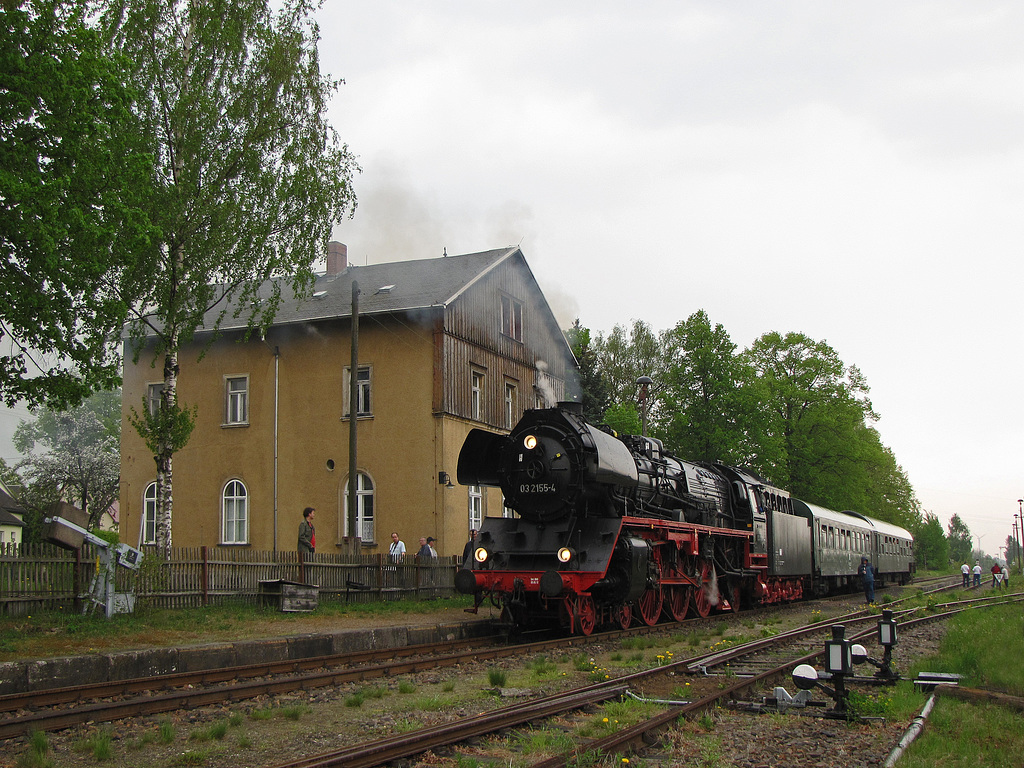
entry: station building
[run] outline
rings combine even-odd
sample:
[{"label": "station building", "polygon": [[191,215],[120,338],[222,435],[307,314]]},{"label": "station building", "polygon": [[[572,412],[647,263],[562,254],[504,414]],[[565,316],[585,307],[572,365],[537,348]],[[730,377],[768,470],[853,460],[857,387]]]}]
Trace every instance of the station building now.
[{"label": "station building", "polygon": [[[303,508],[314,506],[318,553],[348,551],[349,423],[353,280],[358,284],[357,446],[356,473],[358,531],[362,553],[387,553],[392,531],[397,531],[412,555],[421,536],[433,536],[440,555],[461,554],[469,532],[485,517],[505,514],[499,490],[457,484],[457,457],[470,428],[508,431],[526,410],[573,398],[565,383],[574,380],[575,362],[563,334],[521,251],[516,247],[432,259],[352,266],[343,243],[330,243],[326,273],[318,276],[309,299],[284,298],[266,335],[249,334],[229,309],[217,339],[202,333],[179,353],[178,403],[198,407],[197,422],[186,447],[173,456],[173,547],[211,546],[294,551]],[[156,467],[153,456],[130,422],[131,408],[155,407],[163,385],[162,360],[144,348],[136,365],[126,348],[123,391],[120,516],[122,541],[143,546],[156,543]]]}]

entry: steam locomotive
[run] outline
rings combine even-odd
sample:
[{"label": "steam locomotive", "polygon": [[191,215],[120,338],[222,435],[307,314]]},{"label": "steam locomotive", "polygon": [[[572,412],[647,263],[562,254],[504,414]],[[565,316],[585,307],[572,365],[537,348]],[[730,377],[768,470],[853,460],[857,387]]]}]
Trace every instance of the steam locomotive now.
[{"label": "steam locomotive", "polygon": [[876,583],[907,583],[913,574],[912,535],[904,529],[851,511],[839,512],[802,502],[749,471],[717,463],[691,463],[665,452],[661,441],[642,436],[620,436],[586,422],[577,403],[561,403],[557,408],[528,410],[508,436],[472,429],[460,452],[457,475],[461,484],[501,487],[511,517],[485,517],[473,553],[455,577],[458,591],[476,596],[475,609],[488,599],[501,608],[502,621],[513,631],[558,622],[571,633],[588,634],[604,624],[625,628],[635,621],[653,625],[661,619],[683,620],[691,610],[705,618],[713,609],[738,611],[742,605],[769,604],[850,590],[858,586],[857,567],[865,555],[876,568]]}]

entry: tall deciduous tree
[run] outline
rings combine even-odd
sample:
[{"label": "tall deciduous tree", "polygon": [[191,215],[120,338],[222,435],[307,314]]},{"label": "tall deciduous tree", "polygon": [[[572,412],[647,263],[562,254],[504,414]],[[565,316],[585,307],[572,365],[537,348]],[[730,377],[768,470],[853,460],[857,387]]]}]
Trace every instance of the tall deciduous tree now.
[{"label": "tall deciduous tree", "polygon": [[876,417],[866,396],[868,387],[855,366],[846,367],[837,354],[827,343],[815,341],[802,334],[769,332],[758,338],[743,356],[756,374],[750,388],[761,409],[758,466],[767,476],[799,497],[814,500],[815,494],[807,492],[813,484],[813,478],[824,473],[835,474],[841,461],[847,459],[847,442],[841,439],[869,419]]},{"label": "tall deciduous tree", "polygon": [[663,437],[668,448],[678,455],[694,461],[721,461],[732,464],[740,463],[745,459],[743,443],[750,418],[739,386],[744,377],[742,364],[735,352],[736,347],[722,325],[716,324],[713,328],[706,312],[700,310],[660,336],[664,363],[658,395],[656,433]]},{"label": "tall deciduous tree", "polygon": [[163,383],[159,412],[151,416],[145,408],[134,421],[154,453],[157,465],[157,543],[164,553],[172,546],[172,458],[188,439],[194,412],[178,402],[178,351],[202,330],[215,337],[230,303],[254,327],[270,324],[284,288],[301,295],[311,290],[314,263],[326,251],[333,224],[353,209],[352,175],[358,167],[325,118],[328,100],[340,83],[321,74],[317,50],[319,31],[311,16],[320,3],[298,0],[104,0],[103,26],[112,45],[132,64],[128,77],[138,94],[137,111],[156,156],[153,175],[157,193],[149,214],[162,234],[151,260],[135,273],[136,313],[130,328],[136,359],[143,353],[162,363]]},{"label": "tall deciduous tree", "polygon": [[920,569],[945,569],[949,563],[949,545],[940,521],[934,513],[926,512],[922,520],[913,530],[915,540],[914,545],[915,558]]},{"label": "tall deciduous tree", "polygon": [[637,402],[638,394],[637,379],[642,376],[653,377],[656,387],[661,380],[662,359],[658,339],[648,324],[635,319],[629,328],[618,323],[607,336],[600,333],[594,341],[595,351],[599,361],[599,369],[610,389],[611,403],[622,405]]},{"label": "tall deciduous tree", "polygon": [[973,549],[972,538],[969,528],[959,515],[954,514],[947,525],[950,556],[953,561],[959,563],[967,562],[971,557]]},{"label": "tall deciduous tree", "polygon": [[14,445],[26,458],[19,467],[22,476],[37,489],[36,495],[53,495],[74,504],[89,514],[89,528],[97,527],[102,516],[118,498],[120,470],[119,450],[121,406],[120,392],[104,391],[94,395],[78,406],[64,411],[43,410],[34,422],[22,422],[14,434]]},{"label": "tall deciduous tree", "polygon": [[86,25],[87,3],[57,0],[28,0],[0,4],[0,334],[6,352],[0,356],[0,396],[9,406],[18,401],[57,407],[75,404],[95,390],[119,385],[121,372],[120,343],[126,308],[120,282],[138,255],[153,247],[147,209],[151,160],[131,108],[131,93],[122,83],[117,62],[106,54],[100,34]]},{"label": "tall deciduous tree", "polygon": [[579,381],[582,406],[585,418],[592,423],[600,423],[604,418],[604,413],[610,403],[609,388],[598,366],[597,356],[591,338],[590,330],[580,325],[580,320],[576,319],[574,323],[566,332],[566,338],[578,364]]}]

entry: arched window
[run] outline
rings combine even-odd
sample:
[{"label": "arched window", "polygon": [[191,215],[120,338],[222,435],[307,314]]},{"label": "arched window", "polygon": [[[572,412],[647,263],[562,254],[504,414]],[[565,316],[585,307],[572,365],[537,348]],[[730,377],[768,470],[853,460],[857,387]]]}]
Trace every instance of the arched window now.
[{"label": "arched window", "polygon": [[[374,484],[370,477],[361,471],[356,477],[356,508],[357,525],[361,541],[371,543],[375,541],[374,513]],[[349,536],[349,486],[347,482],[344,491],[344,526],[345,536]]]},{"label": "arched window", "polygon": [[225,485],[222,495],[222,529],[221,544],[243,544],[248,543],[248,517],[247,490],[244,484],[238,480],[231,480]]},{"label": "arched window", "polygon": [[151,545],[156,544],[157,489],[157,484],[154,482],[148,485],[145,490],[144,497],[143,529],[141,542],[145,545]]}]

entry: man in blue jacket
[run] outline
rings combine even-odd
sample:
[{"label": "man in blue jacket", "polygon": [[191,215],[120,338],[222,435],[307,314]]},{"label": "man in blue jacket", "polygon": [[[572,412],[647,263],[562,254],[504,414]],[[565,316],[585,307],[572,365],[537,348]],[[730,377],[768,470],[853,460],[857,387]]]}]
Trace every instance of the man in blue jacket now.
[{"label": "man in blue jacket", "polygon": [[874,601],[874,570],[867,557],[863,557],[857,573],[863,580],[863,586],[865,594],[866,604],[871,605]]}]

